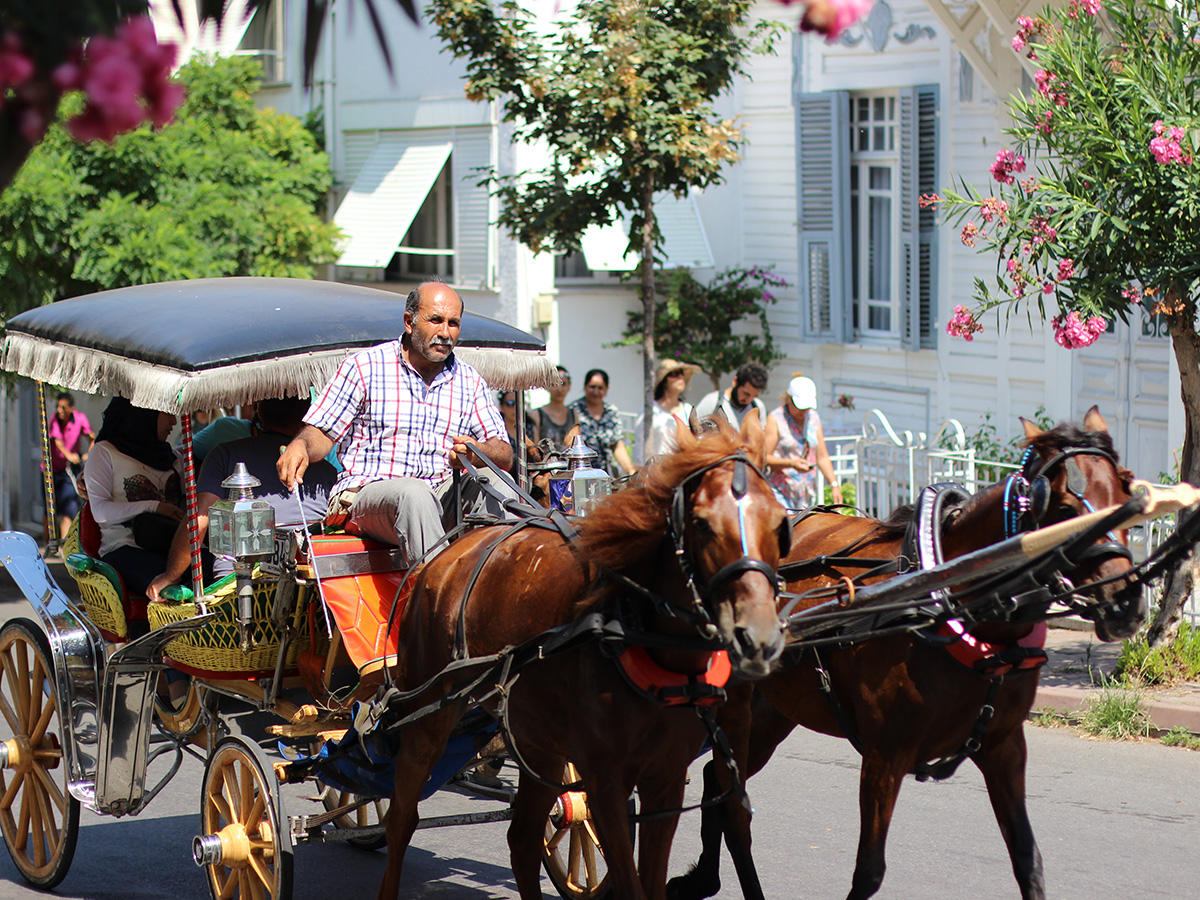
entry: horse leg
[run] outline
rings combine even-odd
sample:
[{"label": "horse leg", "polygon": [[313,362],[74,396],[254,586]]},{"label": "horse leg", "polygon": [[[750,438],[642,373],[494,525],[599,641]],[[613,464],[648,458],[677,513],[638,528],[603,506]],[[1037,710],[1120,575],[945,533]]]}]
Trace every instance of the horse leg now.
[{"label": "horse leg", "polygon": [[1027,749],[1022,726],[1018,726],[1013,732],[998,740],[989,740],[973,758],[984,777],[992,807],[1009,852],[1014,874],[1020,888],[1022,900],[1044,900],[1045,892],[1042,857],[1033,834],[1026,807],[1025,776]]},{"label": "horse leg", "polygon": [[[513,814],[507,834],[511,866],[519,894],[523,900],[542,900],[540,864],[542,858],[546,824],[557,795],[553,788],[541,784],[521,771],[518,791],[513,806]],[[561,756],[537,753],[532,747],[521,745],[522,757],[532,770],[548,780],[559,781],[566,762]]]},{"label": "horse leg", "polygon": [[[643,776],[639,781],[640,814],[652,817],[641,821],[638,839],[638,870],[645,895],[649,900],[666,900],[666,879],[671,845],[678,822],[678,810],[682,807],[685,788],[686,765],[680,765],[677,772],[667,772],[652,776]],[[653,816],[657,812],[664,812],[662,816]]]},{"label": "horse leg", "polygon": [[879,748],[867,747],[860,771],[860,836],[851,888],[846,900],[865,900],[879,890],[886,870],[885,849],[887,835],[894,808],[905,773],[913,767],[914,762],[910,759],[897,760],[894,754],[885,753]]},{"label": "horse leg", "polygon": [[443,753],[453,726],[463,712],[460,707],[451,707],[403,727],[400,737],[400,748],[397,755],[396,774],[390,806],[386,816],[387,861],[376,900],[396,900],[399,896],[403,859],[419,821],[418,804],[422,790],[434,766]]}]

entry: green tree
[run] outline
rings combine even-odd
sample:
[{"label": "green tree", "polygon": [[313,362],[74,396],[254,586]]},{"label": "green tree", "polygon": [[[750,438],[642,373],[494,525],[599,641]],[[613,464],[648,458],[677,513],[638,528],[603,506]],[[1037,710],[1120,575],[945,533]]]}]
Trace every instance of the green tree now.
[{"label": "green tree", "polygon": [[[997,255],[996,292],[980,279],[976,283],[977,311],[958,308],[947,331],[970,338],[980,312],[998,307],[1051,317],[1057,343],[1066,348],[1085,346],[1102,334],[1108,318],[1161,314],[1166,320],[1179,369],[1186,426],[1179,474],[1193,484],[1200,483],[1200,335],[1197,331],[1197,303],[1200,298],[1200,206],[1200,98],[1196,80],[1200,67],[1200,0],[1072,0],[1066,9],[1020,19],[1013,47],[1037,60],[1036,91],[1009,100],[1015,148],[1000,151],[993,166],[990,189],[965,186],[938,199],[962,226],[962,242]],[[1150,635],[1156,641],[1173,635],[1179,603],[1191,588],[1188,566],[1172,580]]]},{"label": "green tree", "polygon": [[[754,267],[746,269],[731,269],[721,273],[706,285],[696,280],[689,269],[683,268],[665,271],[657,280],[660,296],[656,305],[655,353],[658,359],[669,358],[686,361],[700,366],[710,378],[715,389],[720,388],[720,376],[749,361],[768,365],[784,356],[771,337],[766,307],[777,299],[771,290],[788,286],[788,282],[768,268]],[[645,334],[644,315],[640,309],[628,312],[627,325],[617,345],[640,345]],[[758,331],[734,333],[734,325],[757,320]]]},{"label": "green tree", "polygon": [[721,182],[725,166],[738,159],[739,127],[714,115],[713,101],[729,87],[752,49],[769,50],[778,27],[769,23],[749,27],[750,0],[581,0],[562,24],[548,31],[515,1],[494,5],[486,0],[432,0],[431,9],[440,35],[468,67],[466,94],[472,100],[502,100],[504,120],[515,123],[516,138],[548,148],[552,163],[545,169],[493,180],[501,202],[500,223],[533,251],[575,251],[587,226],[611,224],[628,212],[633,215],[629,251],[637,255],[642,307],[646,428],[650,431],[655,347],[655,254],[662,252],[662,237],[654,211],[654,198],[666,191],[682,198],[690,190]]},{"label": "green tree", "polygon": [[244,58],[189,62],[177,76],[189,93],[174,122],[155,133],[147,125],[116,138],[113,143],[75,141],[59,123],[53,126],[0,200],[0,308],[5,316],[67,296],[126,285],[173,279],[243,275],[313,277],[313,266],[334,261],[338,230],[319,215],[332,178],[327,158],[300,120],[254,106],[260,71],[257,62]]}]

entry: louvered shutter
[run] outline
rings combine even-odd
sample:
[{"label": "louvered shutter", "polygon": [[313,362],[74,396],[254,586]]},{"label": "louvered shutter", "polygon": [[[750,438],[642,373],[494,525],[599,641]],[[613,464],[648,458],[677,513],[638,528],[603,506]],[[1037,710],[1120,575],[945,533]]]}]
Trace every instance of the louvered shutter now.
[{"label": "louvered shutter", "polygon": [[850,280],[849,192],[848,187],[848,93],[843,91],[799,94],[795,98],[799,253],[799,284],[801,335],[805,340],[845,342],[850,334],[850,304],[847,297]]},{"label": "louvered shutter", "polygon": [[487,128],[457,128],[454,132],[454,151],[452,159],[453,184],[452,188],[453,202],[455,266],[454,283],[465,287],[488,289],[494,286],[494,264],[492,222],[495,218],[492,207],[493,203],[487,187],[478,183],[486,170],[491,167],[491,136]]},{"label": "louvered shutter", "polygon": [[934,209],[919,209],[919,195],[936,191],[938,135],[938,85],[924,85],[902,91],[900,96],[901,138],[900,234],[902,307],[904,316],[904,342],[909,349],[933,349],[936,345],[936,223]]}]

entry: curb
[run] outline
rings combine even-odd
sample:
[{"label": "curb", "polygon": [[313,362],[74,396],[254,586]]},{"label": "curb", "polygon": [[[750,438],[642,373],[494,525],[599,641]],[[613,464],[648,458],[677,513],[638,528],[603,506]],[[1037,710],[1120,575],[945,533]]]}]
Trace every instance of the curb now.
[{"label": "curb", "polygon": [[[1188,685],[1182,692],[1148,699],[1145,693],[1142,697],[1142,702],[1153,729],[1163,732],[1180,727],[1200,736],[1200,685]],[[1074,713],[1082,709],[1090,698],[1099,695],[1101,689],[1077,687],[1039,687],[1036,694],[1032,714],[1047,707],[1057,712]]]}]

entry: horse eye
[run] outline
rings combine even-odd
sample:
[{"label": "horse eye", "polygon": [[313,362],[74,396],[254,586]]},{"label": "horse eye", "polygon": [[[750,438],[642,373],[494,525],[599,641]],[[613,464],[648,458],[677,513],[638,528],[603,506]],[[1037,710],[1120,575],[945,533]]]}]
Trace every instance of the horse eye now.
[{"label": "horse eye", "polygon": [[712,537],[714,533],[710,523],[705,518],[695,517],[692,522],[692,525],[697,537],[703,539],[708,539]]}]

